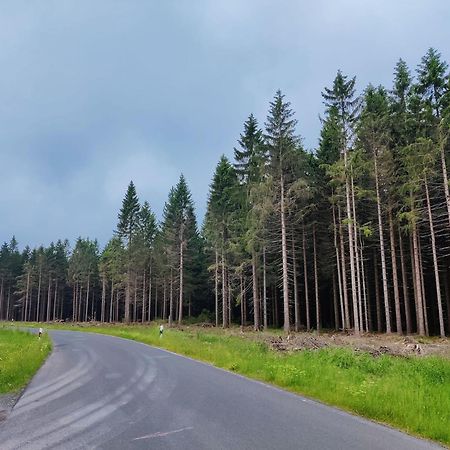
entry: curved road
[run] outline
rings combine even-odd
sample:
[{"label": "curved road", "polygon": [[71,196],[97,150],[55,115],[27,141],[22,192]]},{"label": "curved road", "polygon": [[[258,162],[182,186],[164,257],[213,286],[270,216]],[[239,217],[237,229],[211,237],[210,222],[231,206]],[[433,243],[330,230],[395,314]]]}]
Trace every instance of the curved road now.
[{"label": "curved road", "polygon": [[0,425],[0,446],[1,450],[55,448],[67,449],[90,448],[117,449],[181,449],[185,450],[216,449],[386,449],[407,450],[441,448],[433,444],[416,439],[396,431],[301,397],[150,346],[108,336],[66,331],[51,331],[55,350],[32,381],[5,422]]}]

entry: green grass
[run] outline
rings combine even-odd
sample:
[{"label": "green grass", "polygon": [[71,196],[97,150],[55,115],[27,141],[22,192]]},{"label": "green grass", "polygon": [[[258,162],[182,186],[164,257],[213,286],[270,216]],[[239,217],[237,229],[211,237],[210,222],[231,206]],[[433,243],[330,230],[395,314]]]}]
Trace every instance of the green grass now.
[{"label": "green grass", "polygon": [[51,342],[48,336],[44,334],[40,341],[36,336],[29,333],[7,328],[0,327],[0,394],[16,392],[25,386],[42,364],[51,349]]},{"label": "green grass", "polygon": [[261,380],[390,425],[419,436],[450,444],[450,360],[437,357],[413,357],[403,358],[384,355],[376,358],[366,353],[340,348],[329,348],[313,351],[300,351],[292,353],[282,353],[269,350],[265,344],[243,337],[231,336],[215,331],[194,329],[182,331],[166,328],[163,338],[159,339],[157,326],[109,326],[73,327],[65,325],[66,329],[86,331],[107,334],[138,341],[164,348],[255,379]]}]

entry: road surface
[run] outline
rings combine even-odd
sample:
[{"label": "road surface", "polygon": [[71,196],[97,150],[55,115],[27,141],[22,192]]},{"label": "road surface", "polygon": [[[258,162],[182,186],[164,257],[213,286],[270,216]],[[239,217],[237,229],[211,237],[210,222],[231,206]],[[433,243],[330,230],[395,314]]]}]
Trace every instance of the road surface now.
[{"label": "road surface", "polygon": [[441,448],[435,445],[307,399],[171,353],[135,342],[108,336],[68,331],[50,331],[54,344],[54,351],[32,381],[6,420],[0,424],[0,446],[1,450],[54,448],[69,449],[181,449],[185,450],[216,449],[306,449],[310,450],[343,449],[384,449],[407,450]]}]

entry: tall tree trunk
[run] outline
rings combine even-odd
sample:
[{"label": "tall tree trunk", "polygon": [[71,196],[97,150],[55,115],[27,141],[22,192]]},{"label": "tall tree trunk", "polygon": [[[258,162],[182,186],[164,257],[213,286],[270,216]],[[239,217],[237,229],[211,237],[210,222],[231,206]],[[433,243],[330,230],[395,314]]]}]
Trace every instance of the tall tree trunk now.
[{"label": "tall tree trunk", "polygon": [[180,250],[179,273],[179,306],[178,323],[181,325],[183,317],[183,291],[184,285],[183,287],[184,256],[183,252],[184,248],[184,243],[183,226],[181,227],[180,236]]},{"label": "tall tree trunk", "polygon": [[90,274],[88,274],[87,285],[86,299],[85,312],[85,320],[87,323],[88,319],[88,311],[89,303],[90,285]]},{"label": "tall tree trunk", "polygon": [[429,193],[428,184],[426,174],[424,180],[425,187],[427,208],[431,238],[433,261],[434,271],[436,292],[437,304],[438,308],[439,328],[440,336],[445,338],[445,332],[444,323],[442,302],[440,282],[439,273],[439,268],[437,256],[435,235],[434,226],[431,207]]},{"label": "tall tree trunk", "polygon": [[228,324],[231,325],[232,320],[231,313],[232,315],[231,300],[232,293],[230,277],[228,270],[227,272],[227,276],[228,290],[227,288],[228,295],[227,299],[228,319]]},{"label": "tall tree trunk", "polygon": [[319,299],[318,276],[317,259],[316,246],[316,227],[314,222],[313,227],[313,248],[314,270],[314,278],[315,292],[316,314],[316,329],[319,334],[320,331],[320,304]]},{"label": "tall tree trunk", "polygon": [[381,333],[382,329],[381,303],[380,298],[379,280],[378,273],[378,268],[377,255],[375,249],[374,252],[374,271],[375,287],[376,305],[377,327],[377,332]]},{"label": "tall tree trunk", "polygon": [[166,277],[164,277],[163,288],[163,320],[166,320],[167,314],[167,286]]},{"label": "tall tree trunk", "polygon": [[419,335],[425,335],[425,329],[423,308],[422,297],[422,283],[420,273],[419,251],[418,247],[417,236],[417,229],[415,224],[413,224],[412,227],[413,259],[414,261],[414,267],[415,287],[416,309],[417,323],[417,327]]},{"label": "tall tree trunk", "polygon": [[154,320],[156,320],[158,316],[157,317],[158,311],[158,287],[157,280],[155,277],[155,294],[154,311]]},{"label": "tall tree trunk", "polygon": [[347,149],[344,152],[344,163],[346,175],[345,177],[346,199],[347,222],[349,243],[350,270],[351,280],[352,301],[353,307],[354,330],[356,334],[359,334],[359,327],[358,304],[357,289],[356,278],[355,257],[353,233],[353,221],[357,219],[352,217],[352,210],[350,186],[348,172]]},{"label": "tall tree trunk", "polygon": [[358,313],[359,325],[361,331],[363,328],[362,304],[361,279],[361,272],[360,261],[359,248],[358,250],[359,234],[356,219],[356,206],[354,184],[354,180],[353,173],[351,170],[351,192],[352,212],[354,220],[353,222],[354,244],[355,258],[356,272],[357,298]]},{"label": "tall tree trunk", "polygon": [[53,321],[55,321],[56,317],[57,306],[57,302],[58,284],[58,280],[56,277],[55,284],[54,294],[53,307]]},{"label": "tall tree trunk", "polygon": [[26,295],[25,300],[25,310],[24,314],[25,320],[28,320],[28,313],[29,303],[30,295],[29,297],[30,289],[30,279],[31,275],[30,274],[30,270],[28,270],[27,275]]},{"label": "tall tree trunk", "polygon": [[137,280],[137,273],[135,273],[134,280],[134,296],[133,315],[133,322],[135,323],[137,320]]},{"label": "tall tree trunk", "polygon": [[40,265],[39,276],[38,286],[37,301],[36,320],[38,323],[40,320],[40,304],[41,290],[42,272],[42,268]]},{"label": "tall tree trunk", "polygon": [[[152,265],[153,267],[152,260],[152,256],[150,256],[149,274],[148,287],[148,321],[150,324],[151,320],[151,310],[152,302],[151,304],[152,294],[153,281],[152,278]],[[156,292],[157,290],[157,286],[155,286],[155,313],[154,317],[156,320],[156,312],[157,304],[156,306],[157,298]]]},{"label": "tall tree trunk", "polygon": [[112,323],[113,321],[113,312],[114,294],[114,285],[113,281],[111,281],[111,285],[110,300],[109,318],[109,322]]},{"label": "tall tree trunk", "polygon": [[444,190],[447,210],[448,220],[450,225],[450,199],[449,184],[446,166],[445,147],[445,140],[442,134],[442,129],[440,132],[440,148],[441,164],[443,179]]},{"label": "tall tree trunk", "polygon": [[381,198],[380,196],[379,185],[377,155],[375,154],[374,158],[375,180],[376,191],[377,211],[378,220],[379,236],[380,252],[382,271],[382,276],[383,292],[385,312],[386,333],[390,334],[391,332],[390,311],[388,293],[386,262],[384,243],[383,229],[382,225],[381,202]]},{"label": "tall tree trunk", "polygon": [[171,268],[170,279],[170,284],[169,303],[169,328],[172,324],[173,318],[173,273]]},{"label": "tall tree trunk", "polygon": [[[337,237],[338,233],[337,232],[337,228],[336,217],[335,206],[334,203],[332,208],[333,218],[334,245],[335,249],[336,259],[337,277],[338,281],[339,301],[340,306],[341,320],[342,328],[345,329],[346,327],[344,308],[344,303],[342,283],[341,268],[341,262],[339,253],[339,249]],[[335,325],[336,329],[339,329],[339,320],[335,320]],[[334,312],[337,313],[337,308]],[[339,229],[341,226],[339,223]]]},{"label": "tall tree trunk", "polygon": [[[146,314],[146,306],[145,308],[146,302],[146,272],[145,267],[143,271],[142,290],[142,313],[141,322],[143,323],[145,322]],[[148,305],[149,307],[149,312],[150,310],[150,305]]]},{"label": "tall tree trunk", "polygon": [[307,269],[306,248],[306,241],[304,225],[303,224],[302,231],[302,242],[303,258],[304,274],[305,294],[306,316],[306,321],[307,331],[310,331],[311,326],[310,321],[309,297],[308,288],[308,273]]},{"label": "tall tree trunk", "polygon": [[252,254],[252,278],[253,294],[254,324],[254,328],[256,331],[260,330],[260,305],[258,289],[257,263],[257,258],[256,253],[253,249]]},{"label": "tall tree trunk", "polygon": [[47,292],[47,299],[46,318],[46,322],[49,322],[50,320],[51,306],[51,293],[52,295],[51,288],[51,277],[49,273],[49,280]]},{"label": "tall tree trunk", "polygon": [[425,289],[424,275],[423,264],[422,252],[420,238],[420,234],[419,230],[417,234],[419,261],[419,271],[421,284],[422,298],[423,315],[424,319],[425,333],[428,337],[429,333],[429,328],[427,302],[427,297]]},{"label": "tall tree trunk", "polygon": [[219,285],[218,276],[219,256],[218,251],[216,246],[215,253],[215,323],[217,328],[219,325],[219,300],[218,283]]},{"label": "tall tree trunk", "polygon": [[223,328],[227,328],[228,326],[228,317],[227,304],[228,304],[227,287],[226,266],[225,259],[224,250],[222,247],[222,324]]},{"label": "tall tree trunk", "polygon": [[335,330],[339,330],[340,325],[339,320],[339,314],[337,298],[338,297],[337,292],[336,273],[337,272],[333,271],[333,301],[334,321],[334,325]]},{"label": "tall tree trunk", "polygon": [[394,294],[395,311],[396,319],[396,330],[398,334],[403,334],[402,326],[402,322],[400,304],[399,288],[397,268],[396,252],[396,248],[394,226],[392,216],[392,210],[390,206],[389,211],[389,223],[390,237],[391,253],[392,271]]},{"label": "tall tree trunk", "polygon": [[266,269],[266,249],[264,245],[263,250],[263,296],[264,318],[264,330],[267,330],[268,326],[267,302],[267,290]]},{"label": "tall tree trunk", "polygon": [[295,328],[295,330],[297,333],[300,329],[300,308],[298,296],[298,290],[297,271],[297,267],[296,254],[295,250],[294,233],[292,229],[292,247],[293,269],[293,280],[294,302]]},{"label": "tall tree trunk", "polygon": [[102,291],[101,310],[101,316],[100,320],[102,323],[105,322],[105,316],[106,296],[106,276],[103,276],[102,279]]},{"label": "tall tree trunk", "polygon": [[4,295],[4,280],[3,276],[1,280],[0,293],[0,319],[3,319],[3,313]]},{"label": "tall tree trunk", "polygon": [[11,288],[9,285],[8,290],[7,304],[6,317],[7,322],[9,319],[10,304],[11,294]]},{"label": "tall tree trunk", "polygon": [[284,323],[283,327],[285,332],[289,333],[291,325],[290,324],[289,296],[288,281],[288,269],[287,246],[286,228],[285,205],[284,178],[282,173],[280,178],[281,194],[281,206],[280,210],[281,220],[281,243],[282,251],[283,291],[283,301]]},{"label": "tall tree trunk", "polygon": [[369,309],[368,300],[368,295],[366,283],[366,273],[364,261],[363,243],[362,240],[361,235],[359,235],[360,243],[360,256],[361,278],[360,278],[362,285],[362,304],[364,313],[361,317],[362,330],[368,331],[369,330],[368,307]]},{"label": "tall tree trunk", "polygon": [[243,277],[242,272],[238,275],[240,275],[240,302],[241,322],[241,330],[243,330],[244,324],[244,294],[243,281]]},{"label": "tall tree trunk", "polygon": [[400,228],[398,232],[399,236],[399,242],[400,256],[402,279],[402,289],[404,305],[405,312],[406,326],[406,332],[409,336],[412,332],[412,325],[410,307],[408,287],[408,281],[406,269],[406,264],[404,256],[403,243],[402,236]]},{"label": "tall tree trunk", "polygon": [[338,207],[339,229],[340,247],[342,275],[342,285],[344,304],[344,312],[345,318],[343,327],[347,330],[351,328],[350,321],[350,317],[348,297],[347,282],[347,274],[345,256],[344,241],[342,227],[342,223],[341,216],[340,207]]}]

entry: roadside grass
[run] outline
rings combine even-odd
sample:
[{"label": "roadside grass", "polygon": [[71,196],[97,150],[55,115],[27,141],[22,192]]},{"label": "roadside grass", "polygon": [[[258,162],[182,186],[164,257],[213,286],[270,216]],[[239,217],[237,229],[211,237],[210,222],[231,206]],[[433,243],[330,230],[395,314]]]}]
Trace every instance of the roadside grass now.
[{"label": "roadside grass", "polygon": [[26,332],[0,326],[0,394],[17,392],[26,385],[45,360],[51,349],[51,340],[45,333],[40,341],[36,336]]},{"label": "roadside grass", "polygon": [[134,340],[166,349],[189,357],[207,362],[219,367],[299,393],[368,418],[393,426],[415,435],[432,439],[450,446],[450,359],[436,357],[396,357],[385,355],[374,357],[367,353],[341,348],[326,348],[285,353],[269,350],[266,344],[242,337],[222,334],[216,331],[165,329],[163,338],[159,337],[158,326],[73,326],[65,324],[48,327],[54,328],[101,333]]}]

